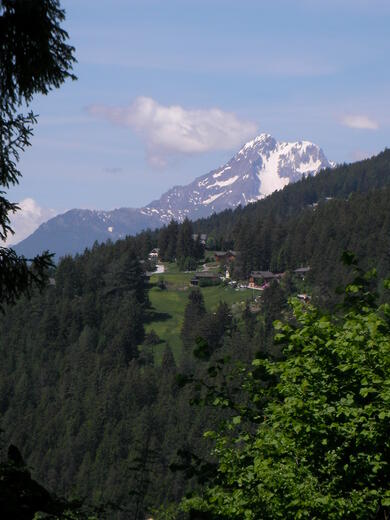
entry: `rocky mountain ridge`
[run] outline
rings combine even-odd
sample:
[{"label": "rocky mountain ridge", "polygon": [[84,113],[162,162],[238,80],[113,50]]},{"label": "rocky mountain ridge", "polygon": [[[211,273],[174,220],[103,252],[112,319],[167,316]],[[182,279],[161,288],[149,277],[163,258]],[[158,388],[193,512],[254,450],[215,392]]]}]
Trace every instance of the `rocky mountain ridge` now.
[{"label": "rocky mountain ridge", "polygon": [[111,211],[85,210],[74,209],[55,217],[43,224],[32,234],[15,247],[18,253],[30,257],[45,249],[55,252],[58,257],[83,251],[86,247],[90,247],[95,241],[116,240],[130,234],[134,234],[144,229],[160,227],[173,219],[180,221],[187,217],[192,220],[210,215],[231,208],[257,201],[277,190],[308,175],[315,175],[319,170],[333,166],[318,146],[308,141],[290,142],[278,142],[271,135],[263,133],[247,143],[224,165],[196,179],[186,186],[176,186],[169,190],[157,200],[142,208],[122,208]]}]

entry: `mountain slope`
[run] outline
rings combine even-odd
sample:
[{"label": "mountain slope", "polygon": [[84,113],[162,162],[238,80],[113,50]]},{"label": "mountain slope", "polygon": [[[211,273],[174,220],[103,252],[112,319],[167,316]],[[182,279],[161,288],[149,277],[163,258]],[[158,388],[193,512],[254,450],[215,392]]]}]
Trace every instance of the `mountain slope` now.
[{"label": "mountain slope", "polygon": [[319,288],[319,297],[323,299],[333,297],[334,289],[347,283],[349,270],[340,264],[340,254],[347,249],[356,254],[363,268],[377,267],[379,279],[389,276],[390,268],[390,148],[370,159],[322,171],[317,175],[293,184],[256,203],[233,211],[229,210],[195,222],[193,228],[195,233],[205,233],[214,240],[217,249],[225,247],[241,252],[235,264],[235,276],[245,279],[252,270],[280,272],[294,269],[298,266],[311,266],[307,279]]},{"label": "mountain slope", "polygon": [[196,179],[187,186],[178,186],[171,189],[160,198],[141,210],[144,214],[153,215],[158,215],[163,222],[168,222],[172,218],[183,220],[186,216],[193,220],[229,208],[234,208],[240,205],[244,206],[249,203],[261,199],[291,182],[295,182],[304,176],[316,174],[320,169],[332,166],[318,146],[307,141],[290,143],[284,142],[278,142],[268,134],[261,134],[253,140],[244,145],[238,153],[223,166]]},{"label": "mountain slope", "polygon": [[[167,466],[172,461],[177,461],[177,450],[183,446],[203,456],[201,430],[218,422],[215,411],[188,405],[193,389],[177,387],[175,363],[162,363],[162,370],[151,365],[152,361],[128,349],[129,339],[126,329],[134,330],[138,315],[131,312],[132,298],[127,291],[110,291],[117,286],[123,289],[123,275],[133,271],[127,267],[132,251],[142,256],[142,243],[148,237],[140,235],[109,246],[102,246],[75,259],[65,259],[56,271],[56,285],[50,285],[43,294],[33,293],[31,301],[23,298],[0,319],[0,403],[5,441],[23,447],[23,454],[39,480],[61,495],[71,488],[74,495],[96,497],[103,502],[126,505],[136,496],[128,493],[140,479],[138,471],[128,470],[144,452],[151,454],[146,476],[150,481],[145,497],[147,505],[173,502],[189,489],[189,481],[183,482],[182,472],[172,473]],[[377,266],[379,277],[389,274],[390,246],[390,149],[371,159],[329,170],[289,186],[256,204],[215,215],[195,224],[210,233],[219,232],[241,251],[239,262],[245,270],[270,268],[276,272],[310,264],[308,293],[322,301],[332,295],[334,286],[342,284],[345,272],[338,259],[345,248],[355,251],[365,266]],[[247,363],[260,348],[268,356],[272,345],[272,324],[284,307],[287,291],[292,280],[287,276],[282,284],[262,294],[261,319],[254,322],[252,330],[245,324],[229,335],[221,355]],[[150,319],[164,320],[164,314],[148,309],[148,325],[154,326]],[[187,351],[178,372],[188,369]],[[165,345],[161,342],[150,349],[161,354]],[[204,365],[194,362],[200,369],[200,377],[204,378]],[[129,362],[127,358],[131,352],[137,356]],[[194,326],[201,330],[198,318]]]},{"label": "mountain slope", "polygon": [[58,257],[83,251],[85,247],[89,247],[96,241],[115,240],[142,230],[161,226],[173,219],[180,221],[187,217],[193,220],[203,217],[258,200],[287,185],[309,175],[314,175],[321,169],[333,166],[318,146],[308,141],[292,142],[278,142],[268,134],[262,134],[246,144],[225,165],[198,178],[186,186],[176,186],[145,207],[137,209],[125,208],[109,211],[73,210],[53,218],[39,227],[34,233],[18,244],[15,248],[18,253],[30,257],[45,249],[55,252]]},{"label": "mountain slope", "polygon": [[104,242],[109,239],[115,241],[128,235],[133,235],[143,229],[160,227],[161,223],[158,217],[143,215],[138,209],[126,208],[121,208],[110,211],[104,211],[77,209],[73,209],[63,214],[57,216],[44,223],[33,233],[14,247],[18,253],[30,258],[44,250],[49,250],[55,253],[57,257],[83,252],[85,248],[91,247],[95,241]]}]

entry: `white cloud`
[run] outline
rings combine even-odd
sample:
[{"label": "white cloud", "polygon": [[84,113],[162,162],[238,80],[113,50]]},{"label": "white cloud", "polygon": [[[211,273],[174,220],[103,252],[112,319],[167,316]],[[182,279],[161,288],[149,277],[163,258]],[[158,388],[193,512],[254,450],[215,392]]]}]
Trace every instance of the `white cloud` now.
[{"label": "white cloud", "polygon": [[9,234],[5,243],[8,246],[15,245],[35,231],[42,223],[55,216],[59,212],[52,209],[40,207],[35,200],[31,198],[27,198],[18,203],[20,210],[15,213],[10,215],[11,227],[15,233],[14,235]]},{"label": "white cloud", "polygon": [[91,115],[108,120],[116,124],[132,128],[145,140],[151,162],[157,165],[164,163],[166,155],[175,153],[188,154],[199,153],[217,150],[227,150],[234,149],[256,133],[257,127],[253,122],[239,119],[235,114],[223,111],[217,108],[205,109],[186,109],[178,105],[165,106],[148,97],[138,97],[130,107],[110,107],[99,105],[88,107],[88,111]]},{"label": "white cloud", "polygon": [[359,129],[364,129],[375,130],[379,128],[378,122],[367,116],[363,115],[346,115],[341,119],[341,123],[345,126],[352,128]]}]

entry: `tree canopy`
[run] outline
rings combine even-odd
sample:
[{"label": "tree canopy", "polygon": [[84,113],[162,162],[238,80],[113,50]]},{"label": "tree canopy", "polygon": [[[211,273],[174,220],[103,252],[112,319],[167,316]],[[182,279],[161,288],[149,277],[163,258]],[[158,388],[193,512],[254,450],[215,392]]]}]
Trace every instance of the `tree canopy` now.
[{"label": "tree canopy", "polygon": [[[30,144],[33,126],[36,122],[36,116],[31,112],[22,114],[36,93],[46,94],[54,88],[58,88],[67,78],[76,79],[71,71],[75,60],[73,47],[67,44],[68,35],[61,25],[65,15],[57,0],[43,0],[39,2],[31,0],[0,0],[0,232],[0,240],[5,240],[11,231],[9,214],[18,210],[17,204],[9,201],[4,190],[18,183],[21,174],[17,167],[20,155]],[[10,248],[0,247],[0,310],[6,303],[13,303],[21,293],[28,291],[30,287],[35,285],[41,288],[45,281],[45,272],[51,264],[51,258],[48,252],[29,260],[19,257]]]},{"label": "tree canopy", "polygon": [[[346,289],[346,309],[339,315],[323,314],[313,306],[291,300],[294,318],[292,323],[275,322],[276,341],[284,345],[283,360],[256,359],[242,386],[256,414],[248,414],[245,407],[230,419],[225,430],[205,434],[215,440],[214,456],[218,459],[218,472],[204,493],[185,501],[185,508],[207,512],[217,519],[331,519],[388,519],[390,509],[390,304],[377,305],[373,294],[366,290],[369,276],[359,276]],[[264,380],[276,378],[277,384],[265,385]]]},{"label": "tree canopy", "polygon": [[[17,167],[20,155],[30,144],[33,126],[36,122],[36,116],[31,112],[22,114],[36,93],[47,94],[52,88],[57,88],[68,78],[76,79],[71,72],[74,61],[74,48],[66,43],[68,36],[66,32],[61,26],[65,15],[57,0],[0,0],[0,241],[4,241],[11,231],[9,214],[19,209],[17,205],[9,201],[4,190],[18,183],[21,173]],[[62,514],[69,506],[65,501],[58,500],[32,479],[16,447],[11,445],[8,451],[8,458],[0,463],[0,512],[4,517],[26,519],[32,518],[37,510],[52,514]],[[29,294],[33,287],[44,288],[47,279],[48,268],[52,266],[51,255],[47,252],[32,259],[21,258],[10,248],[0,246],[0,311],[8,304],[13,304],[23,292]]]}]

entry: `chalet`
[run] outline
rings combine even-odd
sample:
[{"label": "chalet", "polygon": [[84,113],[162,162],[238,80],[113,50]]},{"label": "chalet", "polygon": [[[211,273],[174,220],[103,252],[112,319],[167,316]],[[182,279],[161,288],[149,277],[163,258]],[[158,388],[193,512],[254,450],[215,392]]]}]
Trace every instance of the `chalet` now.
[{"label": "chalet", "polygon": [[155,248],[149,253],[148,258],[151,260],[158,260],[159,256],[159,248]]},{"label": "chalet", "polygon": [[215,283],[219,283],[220,279],[218,274],[214,272],[206,271],[202,272],[197,272],[191,280],[190,283],[193,286],[206,285],[210,284],[211,285]]},{"label": "chalet", "polygon": [[280,278],[282,276],[279,274],[275,274],[269,271],[253,271],[250,275],[249,280],[248,287],[253,288],[265,287],[263,285],[267,284],[272,280]]},{"label": "chalet", "polygon": [[228,250],[230,251],[217,251],[214,253],[215,261],[219,263],[224,263],[231,262],[235,261],[237,256],[238,256],[238,252],[236,251]]}]

